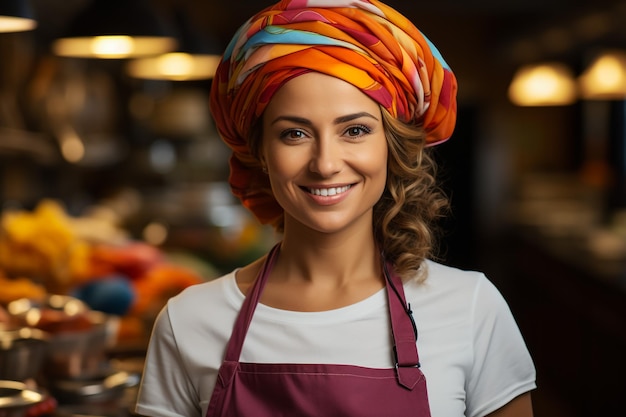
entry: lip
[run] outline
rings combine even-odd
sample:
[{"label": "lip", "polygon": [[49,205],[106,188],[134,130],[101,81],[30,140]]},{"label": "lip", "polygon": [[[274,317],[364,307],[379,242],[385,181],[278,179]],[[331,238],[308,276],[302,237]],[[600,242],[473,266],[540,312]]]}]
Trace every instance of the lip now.
[{"label": "lip", "polygon": [[[314,201],[320,205],[331,205],[336,204],[344,200],[351,192],[355,185],[355,183],[341,184],[320,184],[304,186],[299,187]],[[318,193],[312,193],[311,190],[319,190]]]}]

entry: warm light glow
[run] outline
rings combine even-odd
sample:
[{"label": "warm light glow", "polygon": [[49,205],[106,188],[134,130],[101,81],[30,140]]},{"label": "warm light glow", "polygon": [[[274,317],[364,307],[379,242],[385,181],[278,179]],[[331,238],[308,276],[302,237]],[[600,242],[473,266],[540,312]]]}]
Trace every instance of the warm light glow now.
[{"label": "warm light glow", "polygon": [[85,153],[85,147],[80,137],[71,129],[64,129],[60,134],[59,140],[61,152],[65,160],[71,163],[77,163],[81,161],[84,157]]},{"label": "warm light glow", "polygon": [[115,59],[141,57],[161,54],[175,49],[177,45],[173,38],[161,37],[134,37],[118,35],[119,36],[107,36],[64,38],[57,39],[53,44],[53,52],[59,56],[74,57]]},{"label": "warm light glow", "polygon": [[98,57],[125,57],[132,53],[134,49],[134,40],[129,36],[97,36],[92,39],[90,47],[92,54]]},{"label": "warm light glow", "polygon": [[146,242],[152,245],[157,246],[161,245],[167,240],[168,234],[168,230],[167,226],[161,223],[157,222],[152,222],[145,227],[143,231],[143,237]]},{"label": "warm light glow", "polygon": [[26,402],[30,404],[34,404],[42,401],[44,396],[40,393],[26,388],[21,392],[21,396]]},{"label": "warm light glow", "polygon": [[626,52],[616,51],[608,52],[596,58],[580,77],[579,81],[583,98],[588,99],[622,99],[626,98]]},{"label": "warm light glow", "polygon": [[11,32],[17,32],[33,30],[37,25],[36,21],[32,19],[16,17],[8,16],[0,16],[0,32],[4,33]]},{"label": "warm light glow", "polygon": [[32,309],[28,311],[27,311],[24,318],[27,324],[32,327],[35,327],[40,320],[41,318],[41,311],[38,309]]},{"label": "warm light glow", "polygon": [[576,85],[573,74],[565,65],[557,63],[543,63],[543,64],[528,66],[522,68],[515,74],[512,82],[509,88],[509,98],[515,104],[521,106],[548,106],[567,105],[573,103],[576,99]]},{"label": "warm light glow", "polygon": [[193,69],[194,65],[194,61],[191,55],[184,53],[170,53],[157,58],[157,62],[158,70],[165,75],[170,76],[181,76],[190,73]]},{"label": "warm light glow", "polygon": [[214,76],[220,57],[216,55],[192,55],[187,53],[178,52],[152,57],[138,59],[131,61],[128,66],[128,73],[132,76],[138,78],[176,80],[181,81],[185,80],[208,79]]}]

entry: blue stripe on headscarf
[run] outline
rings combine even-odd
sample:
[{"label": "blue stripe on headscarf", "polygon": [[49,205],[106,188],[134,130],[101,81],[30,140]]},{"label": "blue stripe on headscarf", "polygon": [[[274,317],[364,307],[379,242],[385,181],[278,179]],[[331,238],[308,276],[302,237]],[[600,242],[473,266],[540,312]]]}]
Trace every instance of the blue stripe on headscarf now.
[{"label": "blue stripe on headscarf", "polygon": [[444,68],[451,71],[451,69],[435,45],[431,42],[429,38],[427,37],[420,31],[424,37],[433,55],[440,63]]},{"label": "blue stripe on headscarf", "polygon": [[248,39],[241,49],[237,59],[241,59],[241,55],[260,46],[271,44],[312,45],[323,45],[343,47],[358,51],[363,51],[353,44],[311,32],[297,30],[287,29],[277,26],[266,26],[263,30],[258,32]]}]

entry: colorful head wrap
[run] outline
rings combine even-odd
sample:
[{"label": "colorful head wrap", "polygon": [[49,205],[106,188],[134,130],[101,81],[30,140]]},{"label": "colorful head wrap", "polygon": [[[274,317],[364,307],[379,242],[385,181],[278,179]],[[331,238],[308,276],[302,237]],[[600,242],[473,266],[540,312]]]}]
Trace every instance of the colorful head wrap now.
[{"label": "colorful head wrap", "polygon": [[394,9],[376,0],[284,0],[254,15],[237,32],[227,48],[214,78],[211,93],[211,108],[220,136],[233,151],[230,163],[231,172],[229,181],[234,194],[249,208],[262,223],[273,223],[283,212],[271,193],[267,176],[261,173],[259,162],[251,153],[248,143],[251,130],[274,94],[284,83],[296,76],[312,71],[328,74],[352,84],[389,111],[391,115],[405,122],[424,126],[427,144],[433,145],[447,140],[452,134],[456,119],[456,97],[457,85],[455,77],[435,46],[406,18]]}]

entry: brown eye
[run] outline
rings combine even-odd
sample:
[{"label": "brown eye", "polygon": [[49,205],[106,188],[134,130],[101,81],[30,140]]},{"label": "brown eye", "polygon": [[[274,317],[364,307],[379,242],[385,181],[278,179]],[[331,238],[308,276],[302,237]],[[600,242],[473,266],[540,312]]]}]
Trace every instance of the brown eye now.
[{"label": "brown eye", "polygon": [[357,125],[359,126],[352,126],[347,129],[345,134],[350,137],[360,137],[367,134],[371,132],[371,131],[372,130],[367,127],[362,125]]},{"label": "brown eye", "polygon": [[303,132],[299,131],[291,131],[289,136],[291,137],[289,138],[298,139],[304,137],[304,136]]},{"label": "brown eye", "polygon": [[301,130],[297,129],[289,129],[284,131],[280,134],[281,139],[292,140],[297,140],[302,139],[306,137],[305,133]]}]

